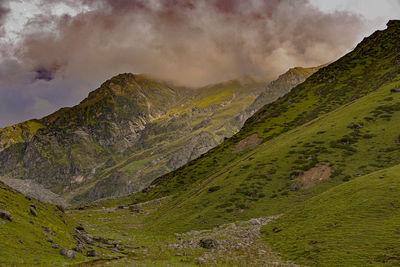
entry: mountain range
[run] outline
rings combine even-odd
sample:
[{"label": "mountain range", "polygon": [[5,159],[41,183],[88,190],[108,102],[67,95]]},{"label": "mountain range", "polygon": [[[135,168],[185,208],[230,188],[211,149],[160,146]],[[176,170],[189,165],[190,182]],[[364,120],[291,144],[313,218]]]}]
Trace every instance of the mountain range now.
[{"label": "mountain range", "polygon": [[70,202],[92,201],[101,198],[127,194],[141,190],[156,178],[185,164],[201,155],[238,131],[245,121],[249,117],[259,108],[285,94],[293,87],[315,72],[319,68],[293,68],[272,83],[258,82],[246,77],[200,88],[186,88],[153,79],[144,75],[122,74],[112,78],[103,84],[79,104],[71,108],[64,108],[40,120],[32,120],[0,130],[0,174],[4,182],[27,193],[32,192],[36,197],[34,186],[40,186],[62,196]]},{"label": "mountain range", "polygon": [[[400,21],[389,21],[385,30],[377,31],[357,45],[355,49],[333,63],[312,69],[295,68],[268,85],[245,78],[196,89],[178,87],[140,75],[122,74],[106,82],[79,105],[59,111],[43,119],[30,121],[2,130],[1,175],[7,178],[25,178],[32,179],[77,204],[67,209],[26,197],[0,182],[0,257],[2,263],[25,264],[95,263],[119,266],[376,266],[398,266],[400,262],[400,202],[398,195],[400,188]],[[128,190],[113,194],[134,180],[139,171],[141,182]],[[154,166],[163,166],[163,170],[145,178]],[[84,177],[81,183],[75,182],[78,174]],[[21,251],[31,252],[25,259]]]}]

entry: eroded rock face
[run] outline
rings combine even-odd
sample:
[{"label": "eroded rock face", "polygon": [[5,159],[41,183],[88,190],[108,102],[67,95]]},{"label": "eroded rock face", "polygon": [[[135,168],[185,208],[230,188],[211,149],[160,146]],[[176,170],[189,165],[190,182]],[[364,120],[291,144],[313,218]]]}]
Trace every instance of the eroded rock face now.
[{"label": "eroded rock face", "polygon": [[174,170],[182,166],[192,160],[195,159],[201,155],[217,145],[217,143],[211,134],[207,132],[203,132],[198,135],[194,136],[187,144],[178,150],[172,155],[167,164],[169,168]]},{"label": "eroded rock face", "polygon": [[241,125],[258,110],[265,105],[274,101],[280,97],[288,93],[293,88],[299,84],[303,82],[310,76],[321,68],[322,66],[318,67],[312,68],[304,68],[298,67],[290,69],[289,71],[279,76],[277,80],[274,81],[267,85],[265,89],[261,93],[248,108],[238,116],[236,118],[237,124]]},{"label": "eroded rock face", "polygon": [[67,206],[67,202],[60,196],[45,188],[41,184],[36,183],[32,180],[26,180],[18,179],[4,178],[0,177],[0,181],[4,182],[4,183],[18,191],[27,196],[32,197],[43,202],[45,202],[53,204],[58,205],[61,209]]}]

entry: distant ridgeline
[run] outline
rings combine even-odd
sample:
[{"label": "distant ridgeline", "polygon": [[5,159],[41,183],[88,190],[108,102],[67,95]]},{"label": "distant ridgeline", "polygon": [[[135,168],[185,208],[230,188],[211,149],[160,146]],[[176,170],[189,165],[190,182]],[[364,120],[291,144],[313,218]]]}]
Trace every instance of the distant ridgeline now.
[{"label": "distant ridgeline", "polygon": [[70,108],[64,108],[40,120],[31,120],[0,130],[0,176],[5,177],[4,182],[12,181],[12,186],[17,186],[27,194],[38,188],[33,185],[28,188],[27,184],[11,178],[31,180],[62,196],[69,202],[90,201],[105,197],[123,195],[137,191],[145,187],[156,178],[185,164],[201,155],[238,131],[248,117],[265,104],[271,102],[290,91],[292,87],[302,82],[319,68],[295,68],[282,75],[274,82],[267,84],[247,78],[239,79],[195,89],[181,87],[165,82],[152,79],[144,75],[121,74],[105,82],[78,105]]}]

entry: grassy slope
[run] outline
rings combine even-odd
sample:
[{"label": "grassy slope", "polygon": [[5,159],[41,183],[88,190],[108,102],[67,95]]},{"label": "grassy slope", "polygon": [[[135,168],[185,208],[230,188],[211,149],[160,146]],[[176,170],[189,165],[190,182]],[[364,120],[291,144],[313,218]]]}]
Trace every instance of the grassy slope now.
[{"label": "grassy slope", "polygon": [[[400,94],[391,94],[390,90],[400,86],[399,66],[395,64],[400,52],[399,43],[400,27],[395,25],[387,30],[375,33],[349,54],[310,77],[306,82],[292,90],[288,95],[265,107],[249,120],[239,134],[195,161],[155,181],[153,187],[140,194],[118,200],[122,202],[135,202],[167,195],[175,196],[148,218],[146,227],[154,232],[169,232],[208,228],[225,222],[243,220],[248,218],[286,213],[278,222],[284,226],[282,231],[269,239],[272,246],[283,252],[285,256],[298,262],[323,264],[332,259],[331,263],[340,262],[339,244],[334,250],[331,245],[337,239],[342,246],[352,242],[355,246],[349,246],[350,253],[354,253],[351,262],[360,265],[381,262],[397,255],[391,251],[397,249],[390,235],[397,236],[396,219],[388,219],[387,224],[379,209],[372,208],[363,213],[362,209],[350,209],[345,212],[359,212],[354,218],[343,215],[347,225],[360,223],[355,218],[363,218],[372,229],[371,236],[387,235],[387,240],[369,238],[369,233],[360,232],[358,236],[346,235],[351,227],[334,230],[321,227],[310,239],[317,241],[321,256],[317,251],[309,252],[308,239],[298,240],[293,244],[277,241],[281,238],[295,242],[297,226],[296,215],[305,214],[302,233],[310,234],[317,228],[313,219],[319,209],[328,221],[333,221],[332,214],[336,214],[350,199],[350,195],[343,199],[339,188],[347,188],[352,192],[357,192],[357,185],[366,179],[358,177],[400,164],[400,152],[398,140],[400,132]],[[331,178],[307,190],[291,191],[290,187],[299,178],[289,179],[292,175],[315,166],[316,162],[329,162],[334,170]],[[255,149],[232,155],[236,143],[252,133],[257,133],[266,140]],[[388,193],[386,199],[379,201],[378,196],[385,197],[385,187],[371,196],[371,203],[386,204],[393,200],[393,193]],[[330,214],[327,207],[336,204],[317,201],[327,195],[338,198],[341,205]],[[342,259],[341,263],[351,260],[348,256]],[[320,232],[322,244],[315,236]],[[395,202],[394,214],[399,213]],[[370,192],[374,185],[369,184]],[[379,227],[379,223],[386,226]]]},{"label": "grassy slope", "polygon": [[[394,95],[393,100],[388,100],[390,96],[389,90],[394,85],[388,85],[349,106],[338,110],[326,116],[299,129],[295,129],[268,142],[254,150],[246,153],[214,174],[171,201],[171,205],[160,210],[158,226],[162,228],[167,223],[177,227],[173,230],[209,227],[227,221],[282,213],[291,206],[342,182],[357,176],[400,163],[400,152],[398,148],[397,139],[400,131],[398,118],[396,111],[390,119],[377,117],[375,121],[366,122],[363,118],[369,118],[378,107],[389,106],[400,100],[398,95]],[[296,182],[288,179],[292,173],[307,170],[316,162],[330,162],[335,170],[334,178],[308,190],[293,192],[289,190],[291,184]],[[337,147],[337,142],[344,137],[356,135],[352,144]],[[354,131],[348,127],[361,122],[365,125],[360,131]],[[209,188],[219,186],[220,190],[210,193]],[[346,114],[358,114],[351,117]]]},{"label": "grassy slope", "polygon": [[5,149],[12,145],[19,143],[27,142],[38,130],[45,127],[40,121],[36,120],[31,120],[29,121],[23,122],[15,125],[0,129],[0,150]]},{"label": "grassy slope", "polygon": [[[58,266],[62,263],[75,263],[87,261],[82,255],[78,255],[75,260],[66,260],[60,255],[59,250],[65,248],[70,249],[75,246],[76,242],[70,234],[74,233],[73,222],[70,218],[59,210],[56,206],[39,202],[34,199],[30,199],[19,193],[13,191],[0,182],[0,209],[8,210],[13,216],[13,223],[0,218],[0,265],[11,266],[8,264],[34,265],[39,263],[47,266],[51,265]],[[30,205],[35,204],[39,217],[35,217],[30,214]],[[55,249],[51,247],[53,244],[47,241],[50,238],[59,245],[60,249]],[[43,226],[50,228],[54,234],[50,234],[44,231]]]},{"label": "grassy slope", "polygon": [[385,266],[398,266],[400,259],[400,246],[398,241],[400,237],[400,203],[398,197],[398,193],[400,189],[400,165],[363,176],[331,189],[303,203],[263,229],[263,233],[268,243],[275,249],[285,256],[301,264],[325,266],[377,266],[385,264]]}]

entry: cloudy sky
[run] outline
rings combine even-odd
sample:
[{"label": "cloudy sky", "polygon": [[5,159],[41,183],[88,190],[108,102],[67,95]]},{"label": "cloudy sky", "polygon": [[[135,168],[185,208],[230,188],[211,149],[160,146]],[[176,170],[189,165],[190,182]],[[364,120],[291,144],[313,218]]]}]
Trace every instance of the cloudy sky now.
[{"label": "cloudy sky", "polygon": [[269,81],[293,66],[315,66],[333,61],[348,52],[365,36],[378,29],[384,29],[388,19],[400,19],[400,0],[178,0],[0,0],[0,128],[31,118],[39,118],[64,106],[70,106],[80,102],[89,92],[114,75],[124,72],[147,73],[159,78],[190,86],[198,86],[234,78],[243,75],[255,75]]}]

